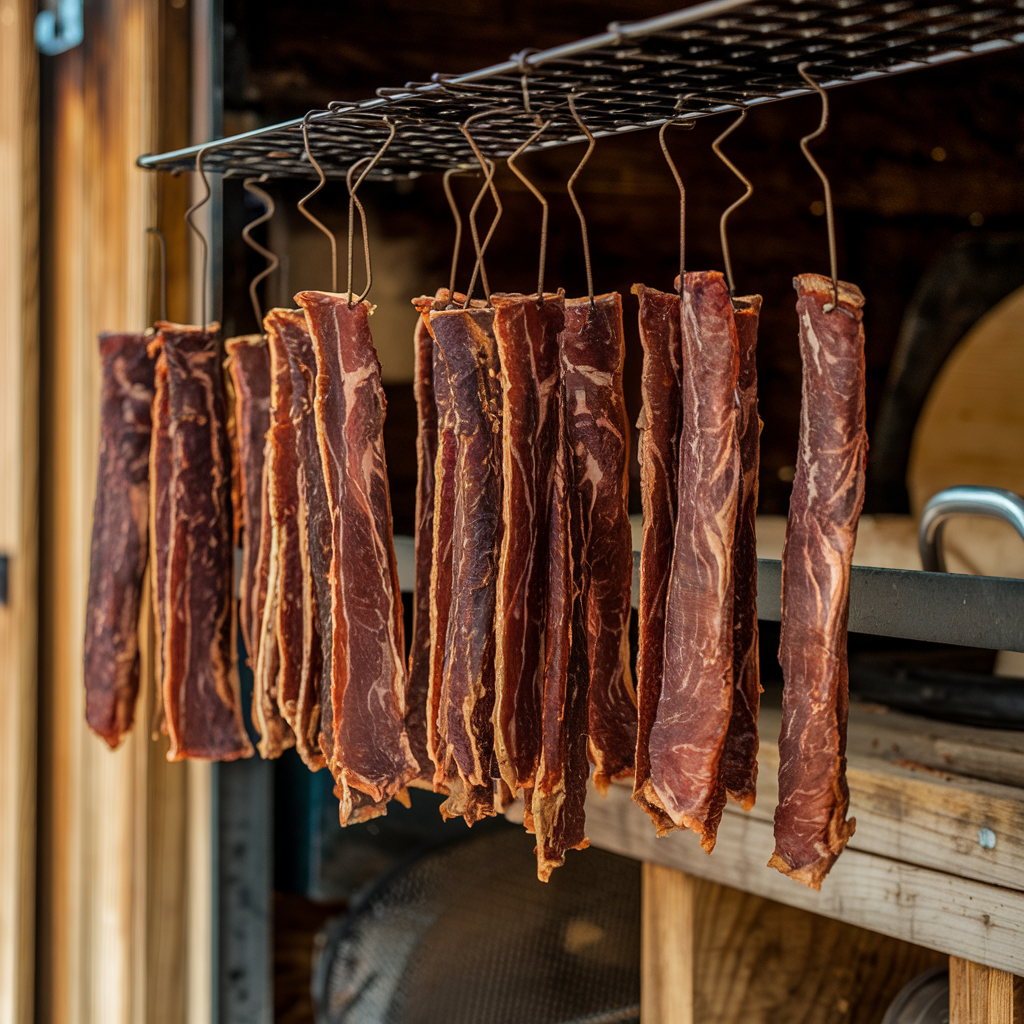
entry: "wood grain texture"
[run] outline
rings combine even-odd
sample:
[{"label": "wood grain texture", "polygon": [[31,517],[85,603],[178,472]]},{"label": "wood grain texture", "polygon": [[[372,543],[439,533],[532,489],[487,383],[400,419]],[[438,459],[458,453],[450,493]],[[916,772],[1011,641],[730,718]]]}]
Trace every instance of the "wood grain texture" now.
[{"label": "wood grain texture", "polygon": [[[185,767],[165,764],[163,743],[152,743],[146,726],[152,711],[152,636],[142,631],[143,671],[137,727],[119,751],[111,753],[84,729],[81,642],[97,433],[98,366],[94,341],[100,329],[142,329],[153,319],[146,284],[146,227],[157,223],[157,180],[133,167],[137,154],[183,142],[180,91],[167,119],[159,116],[168,84],[160,68],[188,64],[180,46],[187,13],[152,0],[104,0],[88,7],[84,45],[51,60],[52,98],[46,114],[52,127],[52,176],[46,183],[46,247],[53,257],[43,285],[48,316],[44,338],[43,431],[40,706],[41,710],[38,1019],[78,1024],[183,1021],[189,979],[185,961],[189,867],[183,853],[188,837],[188,787]],[[181,218],[180,197],[172,185],[164,192],[162,213],[168,225]],[[182,274],[174,244],[170,244],[169,292],[177,302]]]},{"label": "wood grain texture", "polygon": [[[641,1024],[694,1024],[695,946],[695,892],[697,880],[683,872],[653,863],[644,863],[642,867],[642,927]],[[699,916],[704,921],[704,907]]]},{"label": "wood grain texture", "polygon": [[1024,978],[952,955],[949,962],[950,994],[950,1024],[1020,1024],[1024,1019]]},{"label": "wood grain texture", "polygon": [[8,602],[0,607],[0,831],[0,1023],[26,1024],[33,1019],[35,900],[36,696],[38,465],[38,232],[39,202],[38,183],[39,97],[38,64],[31,33],[36,6],[24,0],[8,0],[0,9],[0,209],[0,481],[0,553],[8,557]]}]

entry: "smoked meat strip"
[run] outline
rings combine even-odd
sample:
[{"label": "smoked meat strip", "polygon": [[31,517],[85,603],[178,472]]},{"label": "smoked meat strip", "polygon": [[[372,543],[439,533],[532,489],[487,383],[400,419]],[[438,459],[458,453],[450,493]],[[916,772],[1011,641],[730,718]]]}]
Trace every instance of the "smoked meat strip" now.
[{"label": "smoked meat strip", "polygon": [[314,416],[316,376],[315,356],[304,314],[300,311],[288,311],[287,327],[279,332],[287,354],[291,385],[290,417],[294,432],[298,462],[298,511],[295,527],[298,533],[301,570],[302,644],[300,684],[293,727],[298,751],[307,767],[315,771],[327,763],[322,750],[323,680],[330,672],[331,601],[329,579],[332,550],[331,523]]},{"label": "smoked meat strip", "polygon": [[99,340],[102,375],[100,403],[100,440],[91,549],[84,646],[84,674],[87,724],[114,749],[133,725],[140,675],[138,628],[145,570],[148,557],[149,502],[149,463],[155,366],[147,351],[146,335],[126,333],[103,333]]},{"label": "smoked meat strip", "polygon": [[641,382],[642,408],[638,423],[639,437],[638,446],[643,514],[638,614],[637,695],[639,721],[633,800],[650,815],[660,836],[675,829],[651,783],[649,742],[661,692],[664,655],[665,610],[672,556],[677,504],[682,358],[680,296],[636,284],[632,289],[639,299],[639,332],[644,354]]},{"label": "smoked meat strip", "polygon": [[498,770],[511,793],[533,785],[540,753],[545,613],[550,512],[556,451],[560,445],[559,402],[560,382],[558,336],[564,326],[564,293],[545,295],[541,304],[536,295],[492,294],[495,337],[502,374],[502,536],[497,585],[494,736]]},{"label": "smoked meat strip", "polygon": [[455,454],[451,600],[445,645],[438,726],[441,782],[450,795],[441,812],[446,816],[463,815],[469,823],[495,813],[492,777],[495,637],[494,626],[501,527],[501,425],[500,364],[492,328],[494,311],[473,308],[432,311],[431,325],[448,378],[456,448]]},{"label": "smoked meat strip", "polygon": [[253,591],[256,580],[261,526],[265,443],[270,421],[270,354],[264,335],[248,335],[229,339],[225,342],[226,364],[234,395],[234,410],[232,420],[232,499],[234,519],[234,545],[242,547],[242,569],[239,598],[239,614],[242,635],[250,666],[256,669],[258,629],[253,619]]},{"label": "smoked meat strip", "polygon": [[728,288],[720,272],[686,273],[682,306],[682,422],[679,445],[678,508],[665,620],[663,685],[649,742],[652,787],[675,826],[695,830],[705,851],[712,851],[727,792],[718,775],[733,703],[733,639],[734,573],[733,554],[741,472],[736,401],[739,367],[738,340]]},{"label": "smoked meat strip", "polygon": [[333,552],[329,578],[331,594],[331,677],[323,682],[331,696],[331,734],[324,751],[336,781],[342,825],[384,812],[384,805],[418,774],[405,729],[406,680],[402,607],[394,549],[390,500],[383,441],[383,426],[386,406],[378,361],[368,326],[369,303],[350,303],[349,295],[306,290],[295,297],[305,313],[317,363],[315,420],[332,522]]},{"label": "smoked meat strip", "polygon": [[153,717],[153,735],[158,728],[166,734],[167,727],[163,685],[163,646],[166,633],[167,593],[166,587],[168,550],[170,542],[170,510],[171,444],[169,430],[169,377],[161,335],[157,332],[149,342],[148,353],[155,363],[154,390],[149,466],[150,495],[149,514],[150,584],[155,634],[154,641],[154,658],[157,693]]},{"label": "smoked meat strip", "polygon": [[560,340],[567,432],[576,492],[583,492],[583,534],[584,596],[587,615],[589,671],[589,756],[594,765],[594,784],[603,794],[611,781],[633,772],[637,735],[637,710],[629,663],[629,626],[633,564],[631,531],[628,516],[628,475],[629,433],[622,382],[624,342],[620,294],[610,293],[596,297],[592,306],[589,298],[565,300],[565,327]]},{"label": "smoked meat strip", "polygon": [[733,677],[733,701],[729,727],[718,773],[728,795],[749,811],[755,804],[759,739],[757,728],[760,696],[757,603],[756,513],[758,489],[759,447],[761,423],[757,410],[756,347],[761,295],[737,298],[740,308],[734,310],[739,349],[738,406],[737,434],[740,453],[741,475],[734,548]]},{"label": "smoked meat strip", "polygon": [[582,578],[582,502],[571,481],[571,460],[565,433],[565,404],[560,397],[556,404],[559,419],[548,536],[544,682],[542,700],[542,739],[535,788],[522,791],[527,812],[524,823],[537,837],[538,878],[548,882],[553,869],[563,864],[567,849],[584,849],[590,844],[585,834],[585,803],[589,770],[588,747],[588,689],[590,676],[587,649],[587,627]]},{"label": "smoked meat strip", "polygon": [[230,462],[226,402],[217,325],[204,329],[160,322],[159,328],[168,372],[169,434],[171,451],[169,533],[166,579],[166,630],[163,643],[163,688],[170,747],[167,760],[195,759],[228,760],[251,756],[254,751],[243,727],[236,660]]},{"label": "smoked meat strip", "polygon": [[816,891],[855,830],[855,819],[846,820],[849,802],[845,757],[848,708],[847,630],[850,572],[858,521],[864,497],[866,456],[864,336],[862,322],[863,296],[856,286],[839,281],[838,308],[826,313],[822,308],[833,301],[832,279],[807,273],[795,278],[803,375],[799,448],[782,562],[782,627],[779,656],[784,678],[782,727],[780,738],[779,801],[775,814],[776,849],[768,864]]}]

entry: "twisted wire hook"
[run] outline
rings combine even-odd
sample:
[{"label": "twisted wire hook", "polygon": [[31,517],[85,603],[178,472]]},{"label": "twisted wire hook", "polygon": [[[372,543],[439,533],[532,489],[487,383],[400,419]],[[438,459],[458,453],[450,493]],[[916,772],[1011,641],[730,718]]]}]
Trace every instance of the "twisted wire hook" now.
[{"label": "twisted wire hook", "polygon": [[[495,170],[494,162],[484,157],[469,131],[469,125],[477,119],[493,115],[499,111],[487,110],[472,115],[460,125],[460,130],[469,143],[484,173],[485,181],[470,211],[470,228],[477,257],[470,283],[467,290],[463,308],[468,308],[479,274],[486,296],[491,296],[484,263],[484,255],[503,213],[503,206],[493,181]],[[476,224],[476,215],[486,190],[490,190],[496,208],[496,212],[486,235],[481,244]]]},{"label": "twisted wire hook", "polygon": [[450,168],[444,172],[442,181],[445,195],[456,224],[455,237],[450,269],[449,282],[449,301],[454,301],[456,274],[462,235],[463,223],[451,187],[450,178],[459,171],[455,168]]},{"label": "twisted wire hook", "polygon": [[575,103],[575,94],[570,92],[568,98],[569,109],[577,125],[588,139],[588,148],[569,180],[567,186],[568,193],[580,221],[584,253],[588,292],[591,308],[595,307],[592,270],[586,220],[573,188],[575,182],[591,155],[596,144],[593,134],[582,120],[576,110]]},{"label": "twisted wire hook", "polygon": [[[155,237],[157,241],[160,256],[159,269],[160,314],[158,320],[167,321],[167,272],[166,239],[163,232],[159,228],[153,227],[146,227],[147,235]],[[150,299],[149,286],[151,275],[151,270],[147,268],[147,308]]]},{"label": "twisted wire hook", "polygon": [[544,282],[548,233],[549,204],[544,196],[515,164],[518,157],[541,136],[553,122],[549,119],[541,124],[534,133],[507,158],[507,166],[542,205],[542,213],[537,293],[539,306],[543,304]]},{"label": "twisted wire hook", "polygon": [[[374,157],[365,157],[357,161],[350,167],[346,177],[346,183],[349,193],[347,261],[347,290],[349,308],[363,301],[368,293],[372,284],[372,270],[370,254],[367,223],[364,209],[357,195],[357,191],[365,178],[382,157],[395,137],[397,126],[386,117],[382,120],[389,126],[389,135]],[[353,301],[352,294],[354,234],[354,210],[358,210],[361,226],[366,272],[366,286],[362,293]],[[353,185],[352,178],[355,169],[365,164],[358,178]]]},{"label": "twisted wire hook", "polygon": [[727,236],[727,221],[732,212],[748,200],[753,192],[753,185],[723,153],[720,148],[720,144],[737,128],[743,123],[747,115],[747,109],[743,107],[739,117],[713,142],[712,149],[722,162],[726,165],[745,187],[745,193],[725,210],[720,219],[720,237],[730,298],[735,298],[735,287]]},{"label": "twisted wire hook", "polygon": [[659,143],[664,157],[673,176],[679,192],[680,203],[679,224],[679,281],[678,290],[680,297],[683,291],[685,270],[685,229],[686,195],[683,181],[676,165],[669,152],[666,141],[665,134],[668,128],[673,125],[691,130],[694,126],[694,121],[674,118],[663,123],[659,131]]},{"label": "twisted wire hook", "polygon": [[205,155],[212,146],[204,146],[197,152],[195,168],[201,179],[204,189],[204,196],[191,205],[185,213],[184,218],[188,226],[196,236],[200,243],[202,251],[201,272],[201,328],[205,336],[206,328],[207,281],[209,248],[207,239],[192,219],[194,214],[209,201],[212,193],[202,162]]},{"label": "twisted wire hook", "polygon": [[247,245],[267,260],[267,266],[252,279],[249,286],[249,294],[257,325],[257,330],[262,332],[263,324],[262,308],[257,295],[257,286],[279,267],[279,259],[275,254],[252,238],[251,231],[271,219],[275,213],[276,207],[272,196],[258,185],[268,180],[268,174],[246,178],[243,182],[244,189],[263,203],[265,207],[265,212],[247,224],[242,231],[242,237]]},{"label": "twisted wire hook", "polygon": [[306,157],[317,173],[319,180],[316,186],[306,195],[298,201],[297,206],[301,213],[328,238],[331,247],[332,265],[332,291],[337,292],[337,241],[333,232],[313,214],[307,210],[306,205],[326,184],[326,176],[320,165],[313,156],[310,146],[308,132],[308,120],[315,111],[309,111],[302,120],[302,131]]},{"label": "twisted wire hook", "polygon": [[829,109],[828,98],[825,90],[806,72],[812,62],[801,62],[796,69],[807,84],[820,96],[822,104],[821,119],[817,130],[800,139],[800,147],[804,155],[822,182],[824,190],[831,276],[833,285],[833,302],[823,305],[823,312],[828,313],[838,307],[838,284],[837,257],[832,196],[829,180],[822,169],[809,150],[808,143],[823,134],[828,125]]}]

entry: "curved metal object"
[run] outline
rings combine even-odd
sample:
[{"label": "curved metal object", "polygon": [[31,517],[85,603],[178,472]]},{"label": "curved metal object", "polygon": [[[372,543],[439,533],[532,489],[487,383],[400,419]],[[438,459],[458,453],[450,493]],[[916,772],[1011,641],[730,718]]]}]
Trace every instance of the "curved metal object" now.
[{"label": "curved metal object", "polygon": [[678,294],[682,296],[685,277],[685,229],[686,195],[684,184],[676,164],[669,151],[665,136],[666,130],[674,125],[691,130],[695,126],[692,120],[682,120],[677,117],[665,122],[661,127],[658,134],[660,147],[676,184],[679,194],[679,275]]},{"label": "curved metal object", "polygon": [[1014,527],[1024,541],[1024,498],[1009,490],[993,487],[966,485],[946,489],[933,496],[925,506],[918,528],[918,544],[923,569],[927,571],[946,572],[942,549],[942,534],[945,523],[954,516],[965,515],[983,516],[1001,520]]},{"label": "curved metal object", "polygon": [[742,108],[738,118],[719,135],[712,145],[713,152],[723,162],[745,187],[745,192],[722,213],[720,220],[720,238],[730,299],[735,299],[735,284],[732,269],[732,265],[727,235],[727,221],[731,214],[749,199],[753,192],[753,186],[750,180],[725,156],[720,147],[722,142],[745,121],[748,112],[746,108]]},{"label": "curved metal object", "polygon": [[251,231],[271,219],[275,213],[276,205],[270,194],[258,186],[266,181],[268,176],[265,174],[258,177],[245,178],[243,188],[264,204],[265,212],[247,224],[242,231],[242,236],[245,243],[267,261],[266,267],[254,276],[249,285],[249,295],[257,325],[257,331],[263,333],[263,314],[257,291],[259,284],[279,267],[280,261],[275,254],[252,238]]},{"label": "curved metal object", "polygon": [[585,217],[574,190],[573,186],[591,155],[596,144],[594,135],[579,115],[575,106],[576,93],[570,92],[568,96],[568,103],[571,114],[577,125],[586,137],[588,141],[588,147],[567,184],[567,191],[580,221],[589,299],[592,309],[595,305],[593,279],[587,227]]}]

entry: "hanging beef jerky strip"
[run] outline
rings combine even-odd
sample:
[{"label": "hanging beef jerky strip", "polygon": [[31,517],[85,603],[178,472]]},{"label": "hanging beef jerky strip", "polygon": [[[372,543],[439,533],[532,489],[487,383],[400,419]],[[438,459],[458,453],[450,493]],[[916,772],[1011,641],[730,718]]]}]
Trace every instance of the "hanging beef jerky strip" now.
[{"label": "hanging beef jerky strip", "polygon": [[242,547],[242,575],[239,594],[239,612],[242,635],[251,668],[256,666],[258,629],[253,620],[253,590],[256,583],[262,514],[264,454],[270,419],[270,356],[266,338],[262,335],[246,335],[225,341],[226,363],[234,395],[234,411],[232,421],[232,499],[234,519],[234,545]]},{"label": "hanging beef jerky strip", "polygon": [[447,816],[462,815],[470,822],[494,813],[491,767],[493,747],[494,667],[494,621],[501,528],[501,426],[500,365],[492,328],[493,309],[453,309],[431,313],[431,326],[447,373],[456,443],[454,513],[452,528],[452,590],[444,656],[438,727],[442,780],[450,795],[442,811]]},{"label": "hanging beef jerky strip", "polygon": [[380,806],[396,795],[417,772],[405,729],[405,695],[404,632],[383,441],[385,406],[379,365],[368,326],[369,303],[350,303],[347,295],[310,291],[297,294],[296,301],[305,311],[317,361],[315,419],[332,521],[333,553],[329,577],[332,615],[330,686],[332,719],[327,761],[342,791],[340,801],[342,824],[349,823],[362,800],[350,792],[355,789]]},{"label": "hanging beef jerky strip", "polygon": [[333,546],[330,511],[321,461],[314,414],[316,379],[315,353],[304,314],[297,311],[279,311],[288,315],[282,319],[279,334],[287,353],[291,387],[290,417],[294,432],[298,463],[298,510],[295,527],[298,535],[301,572],[302,643],[300,682],[293,727],[298,751],[307,767],[316,771],[326,763],[322,748],[324,704],[322,680],[330,675],[331,603],[329,576]]},{"label": "hanging beef jerky strip", "polygon": [[168,370],[169,420],[171,462],[168,554],[166,576],[166,630],[163,646],[163,688],[170,745],[168,760],[189,759],[231,760],[252,755],[253,751],[242,722],[235,644],[232,525],[230,498],[230,445],[226,428],[226,402],[217,327],[206,329],[161,323],[159,327]]},{"label": "hanging beef jerky strip", "polygon": [[149,462],[155,366],[147,351],[147,338],[140,334],[103,333],[99,340],[102,375],[100,406],[100,442],[94,510],[84,646],[84,671],[87,723],[114,749],[133,724],[139,684],[139,615],[148,550],[149,488]]},{"label": "hanging beef jerky strip", "polygon": [[734,313],[739,347],[737,434],[740,454],[741,474],[734,548],[733,674],[733,700],[730,722],[720,762],[719,775],[728,795],[748,811],[754,806],[757,780],[758,718],[760,694],[757,605],[757,559],[755,526],[758,489],[759,439],[762,425],[757,410],[756,344],[761,295],[739,297]]},{"label": "hanging beef jerky strip", "polygon": [[633,561],[631,533],[628,517],[628,471],[629,439],[622,380],[624,341],[620,294],[612,293],[596,297],[593,306],[588,298],[565,301],[565,327],[560,340],[568,438],[576,489],[583,492],[584,580],[589,640],[589,753],[595,767],[594,782],[600,792],[605,792],[611,780],[633,772],[637,733],[637,710],[629,663],[629,625]]},{"label": "hanging beef jerky strip", "polygon": [[[436,766],[429,754],[433,723],[429,726],[427,709],[431,675],[431,619],[432,613],[431,586],[434,557],[434,535],[436,463],[439,445],[439,420],[434,381],[434,344],[429,325],[429,313],[436,303],[442,309],[447,300],[447,290],[440,290],[434,298],[424,296],[412,301],[419,314],[414,331],[415,369],[414,389],[418,416],[417,451],[417,484],[415,514],[415,575],[412,636],[409,659],[406,726],[412,751],[419,766],[419,779],[430,783]],[[450,556],[450,535],[447,549]]]},{"label": "hanging beef jerky strip", "polygon": [[154,643],[154,657],[157,694],[154,710],[152,731],[155,737],[158,730],[167,732],[163,684],[163,656],[167,610],[167,560],[170,541],[170,509],[171,445],[169,429],[169,376],[161,336],[158,332],[149,343],[148,353],[155,363],[154,392],[152,407],[152,425],[149,464],[150,498],[149,518],[150,582],[155,632]]},{"label": "hanging beef jerky strip", "polygon": [[639,722],[634,789],[634,801],[650,815],[660,836],[675,828],[650,783],[649,741],[661,691],[664,654],[665,609],[676,519],[681,395],[682,350],[679,294],[661,292],[638,283],[632,288],[639,300],[639,332],[644,354],[641,383],[642,409],[637,426],[640,432],[638,446],[643,514],[638,615],[637,692]]},{"label": "hanging beef jerky strip", "polygon": [[779,655],[785,682],[780,742],[779,799],[775,815],[776,850],[769,864],[816,890],[854,832],[855,819],[846,820],[849,802],[845,757],[848,704],[847,629],[850,571],[858,520],[864,497],[866,455],[864,334],[862,324],[863,295],[856,286],[839,282],[839,309],[823,311],[833,300],[832,280],[812,273],[795,278],[803,375],[799,448],[782,563],[782,629]]},{"label": "hanging beef jerky strip", "polygon": [[589,674],[586,610],[583,595],[582,496],[573,485],[570,455],[565,434],[564,402],[561,406],[548,534],[547,603],[541,751],[534,790],[524,789],[524,801],[529,811],[525,823],[537,835],[538,878],[547,882],[553,869],[563,864],[567,849],[584,849],[590,844],[585,834],[585,802],[589,772],[588,749],[588,698]]},{"label": "hanging beef jerky strip", "polygon": [[495,752],[502,779],[514,794],[522,787],[532,787],[540,753],[546,572],[555,454],[560,442],[559,422],[560,386],[558,336],[564,326],[564,294],[547,294],[539,305],[537,296],[493,294],[490,299],[494,308],[494,331],[502,373],[502,425],[503,529],[497,585],[495,691]]},{"label": "hanging beef jerky strip", "polygon": [[678,511],[666,610],[662,690],[650,738],[651,784],[674,825],[697,832],[706,851],[712,850],[727,794],[719,779],[719,764],[731,715],[733,680],[733,551],[741,471],[737,432],[736,392],[739,366],[738,341],[730,297],[723,276],[717,272],[687,273],[682,304],[682,419],[678,481]]}]

